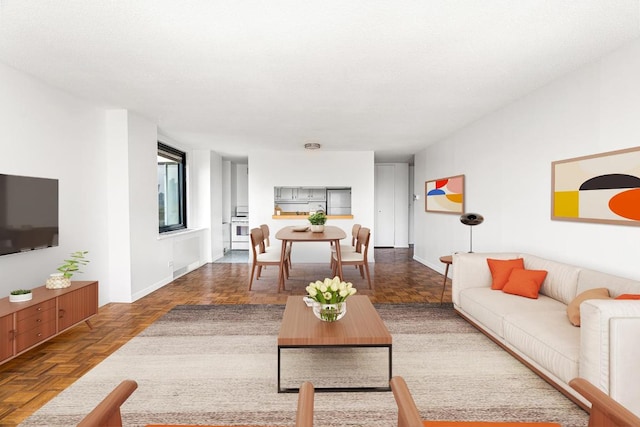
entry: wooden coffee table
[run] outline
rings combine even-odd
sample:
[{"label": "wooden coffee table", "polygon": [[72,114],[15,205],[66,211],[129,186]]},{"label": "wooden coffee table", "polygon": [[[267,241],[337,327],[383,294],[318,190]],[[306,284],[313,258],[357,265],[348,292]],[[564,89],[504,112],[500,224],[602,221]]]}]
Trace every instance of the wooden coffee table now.
[{"label": "wooden coffee table", "polygon": [[[278,338],[278,392],[298,392],[299,388],[281,388],[281,353],[282,349],[303,348],[369,347],[388,348],[388,380],[392,378],[392,337],[367,296],[361,295],[355,295],[347,298],[347,313],[342,319],[336,322],[324,322],[315,317],[311,307],[306,306],[302,296],[292,296],[288,297]],[[318,387],[314,389],[319,392],[372,391],[391,391],[387,380],[387,387]]]}]

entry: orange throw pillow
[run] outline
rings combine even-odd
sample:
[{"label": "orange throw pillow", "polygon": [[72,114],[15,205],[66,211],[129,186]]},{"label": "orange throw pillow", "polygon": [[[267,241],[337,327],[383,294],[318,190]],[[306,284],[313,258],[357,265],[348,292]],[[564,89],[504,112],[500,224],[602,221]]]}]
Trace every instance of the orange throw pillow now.
[{"label": "orange throw pillow", "polygon": [[640,300],[640,294],[622,294],[615,298],[617,300]]},{"label": "orange throw pillow", "polygon": [[512,294],[534,299],[538,298],[539,290],[548,272],[544,270],[535,270],[513,269],[506,284],[504,286],[502,290],[506,293]]},{"label": "orange throw pillow", "polygon": [[583,301],[591,299],[610,299],[609,292],[607,288],[593,288],[585,291],[579,294],[568,304],[567,309],[567,313],[570,323],[575,326],[580,326],[581,322],[580,317],[580,305]]},{"label": "orange throw pillow", "polygon": [[524,263],[522,258],[504,260],[487,258],[487,262],[493,279],[491,289],[498,290],[502,289],[507,282],[511,273],[514,268],[524,269]]}]

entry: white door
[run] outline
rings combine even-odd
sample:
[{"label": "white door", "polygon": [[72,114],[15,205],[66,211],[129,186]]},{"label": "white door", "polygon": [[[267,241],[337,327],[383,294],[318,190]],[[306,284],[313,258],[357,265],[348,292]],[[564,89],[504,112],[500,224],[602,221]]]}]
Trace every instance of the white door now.
[{"label": "white door", "polygon": [[395,210],[394,201],[394,195],[395,187],[394,183],[395,177],[395,165],[375,165],[375,199],[374,203],[376,212],[374,228],[374,247],[394,247],[395,241],[395,221],[394,214]]}]

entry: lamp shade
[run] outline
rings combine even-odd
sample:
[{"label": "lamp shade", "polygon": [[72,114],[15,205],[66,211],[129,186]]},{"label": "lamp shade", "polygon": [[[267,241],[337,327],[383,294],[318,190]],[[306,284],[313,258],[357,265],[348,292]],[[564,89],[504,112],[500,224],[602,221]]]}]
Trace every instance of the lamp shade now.
[{"label": "lamp shade", "polygon": [[483,216],[477,213],[466,213],[460,216],[460,222],[471,227],[469,228],[470,236],[470,242],[469,253],[473,253],[472,246],[473,239],[472,236],[472,226],[481,224],[484,220]]},{"label": "lamp shade", "polygon": [[460,222],[466,225],[472,226],[481,224],[484,220],[483,216],[477,213],[466,213],[460,216]]}]

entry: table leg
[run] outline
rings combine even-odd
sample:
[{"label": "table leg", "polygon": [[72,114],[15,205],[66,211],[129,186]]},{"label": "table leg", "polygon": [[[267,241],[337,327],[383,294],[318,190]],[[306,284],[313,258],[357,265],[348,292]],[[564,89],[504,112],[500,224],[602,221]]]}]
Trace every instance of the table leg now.
[{"label": "table leg", "polygon": [[440,304],[442,304],[443,300],[444,293],[446,288],[447,278],[449,266],[450,264],[447,263],[446,265],[442,291],[441,296]]},{"label": "table leg", "polygon": [[282,240],[279,269],[278,280],[278,293],[282,290],[286,290],[285,288],[284,267],[286,260],[286,252],[287,240]]},{"label": "table leg", "polygon": [[336,240],[335,243],[336,248],[337,268],[337,274],[341,281],[343,280],[343,276],[342,263],[341,257],[340,240]]}]

